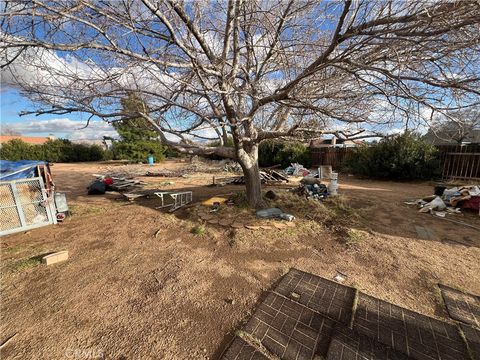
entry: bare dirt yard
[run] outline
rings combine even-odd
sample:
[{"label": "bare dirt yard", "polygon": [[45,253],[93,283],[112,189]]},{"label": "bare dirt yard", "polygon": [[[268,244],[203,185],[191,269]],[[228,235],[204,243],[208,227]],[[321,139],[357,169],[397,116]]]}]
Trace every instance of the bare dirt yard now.
[{"label": "bare dirt yard", "polygon": [[[451,223],[431,215],[418,213],[415,207],[405,205],[404,201],[432,194],[433,185],[428,183],[404,183],[362,180],[346,176],[340,176],[340,197],[322,204],[302,199],[285,191],[291,184],[271,188],[279,194],[279,199],[271,203],[296,216],[295,227],[261,225],[246,229],[242,219],[254,219],[250,210],[240,206],[225,210],[224,225],[201,222],[198,215],[206,212],[198,202],[213,196],[243,191],[243,186],[209,187],[214,173],[195,172],[185,177],[163,178],[141,178],[148,182],[145,191],[181,189],[194,190],[194,205],[173,213],[158,211],[159,199],[152,196],[132,202],[125,201],[117,194],[87,196],[86,189],[94,173],[103,173],[116,167],[103,164],[55,164],[52,169],[58,190],[66,193],[73,215],[60,224],[1,238],[1,299],[0,342],[16,334],[1,350],[1,359],[187,359],[218,358],[235,331],[254,309],[263,291],[269,289],[291,266],[330,279],[339,271],[347,275],[346,284],[356,287],[369,294],[430,316],[447,319],[440,301],[437,284],[441,283],[473,293],[480,293],[480,236],[478,230]],[[50,266],[42,265],[38,259],[41,254],[68,249],[70,256],[68,261]],[[450,217],[480,227],[479,215],[464,213]],[[419,238],[415,226],[433,229],[434,237],[429,240]],[[181,168],[186,164],[168,161],[154,166],[152,170]]]}]

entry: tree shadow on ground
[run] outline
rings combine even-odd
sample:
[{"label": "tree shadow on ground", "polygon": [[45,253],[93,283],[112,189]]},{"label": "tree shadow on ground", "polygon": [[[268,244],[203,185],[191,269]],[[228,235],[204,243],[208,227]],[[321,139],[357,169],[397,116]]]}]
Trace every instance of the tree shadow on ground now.
[{"label": "tree shadow on ground", "polygon": [[[416,207],[403,204],[407,200],[429,195],[430,187],[427,183],[402,184],[391,182],[366,181],[362,179],[359,184],[349,184],[344,188],[340,188],[340,192],[343,196],[342,202],[346,202],[346,206],[341,204],[340,211],[343,223],[348,227],[382,235],[401,237],[408,239],[438,242],[457,246],[480,247],[480,238],[478,238],[478,230],[460,224],[456,224],[430,214],[419,213]],[[195,186],[159,188],[137,191],[147,196],[133,201],[136,205],[143,206],[163,212],[168,212],[168,208],[158,209],[161,201],[154,193],[158,191],[180,192],[187,191],[192,191],[193,199],[192,203],[173,212],[175,216],[184,220],[190,218],[191,214],[187,209],[213,196],[221,196],[228,197],[245,190],[243,185],[233,185],[219,186]],[[474,212],[462,210],[462,214],[446,215],[451,219],[480,227],[480,217]],[[294,184],[286,184],[278,186],[264,186],[263,191],[273,190],[278,193],[282,193],[295,186]],[[301,209],[303,201],[307,207],[309,201],[299,196],[292,207]],[[325,204],[327,208],[333,208],[337,211],[334,196],[330,198]],[[300,220],[313,220],[312,215],[293,213]],[[428,229],[431,236],[423,237],[418,231],[418,227]],[[333,223],[328,226],[336,227]]]}]

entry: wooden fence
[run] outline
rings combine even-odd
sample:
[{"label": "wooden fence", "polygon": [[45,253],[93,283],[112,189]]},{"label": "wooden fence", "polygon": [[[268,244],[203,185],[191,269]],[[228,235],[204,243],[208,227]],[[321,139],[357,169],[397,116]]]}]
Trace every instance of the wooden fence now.
[{"label": "wooden fence", "polygon": [[455,145],[439,146],[442,169],[442,180],[480,180],[480,144],[471,144],[469,145]]},{"label": "wooden fence", "polygon": [[[471,144],[469,145],[448,145],[437,146],[440,152],[440,156],[442,172],[442,180],[472,180],[476,181],[480,180],[480,144]],[[353,152],[355,148],[329,147],[323,147],[321,148],[311,148],[311,158],[312,166],[316,167],[320,165],[331,165],[334,170],[340,170],[342,164]]]},{"label": "wooden fence", "polygon": [[342,164],[353,152],[354,148],[349,147],[321,147],[319,148],[311,148],[311,162],[313,167],[316,167],[320,165],[331,165],[334,170],[339,170]]}]

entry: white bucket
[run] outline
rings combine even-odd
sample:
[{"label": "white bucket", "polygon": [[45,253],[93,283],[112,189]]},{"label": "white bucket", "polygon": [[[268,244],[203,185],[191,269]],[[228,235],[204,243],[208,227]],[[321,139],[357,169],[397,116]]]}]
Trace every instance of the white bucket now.
[{"label": "white bucket", "polygon": [[338,173],[334,172],[332,172],[330,176],[331,181],[330,182],[328,189],[330,195],[338,195],[337,191],[338,189]]}]

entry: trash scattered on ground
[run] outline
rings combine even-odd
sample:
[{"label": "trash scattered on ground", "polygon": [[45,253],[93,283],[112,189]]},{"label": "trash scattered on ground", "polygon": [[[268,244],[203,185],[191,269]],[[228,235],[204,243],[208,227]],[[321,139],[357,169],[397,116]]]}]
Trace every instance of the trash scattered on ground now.
[{"label": "trash scattered on ground", "polygon": [[300,184],[298,187],[288,190],[300,196],[303,196],[307,199],[319,200],[320,201],[325,199],[331,195],[333,196],[338,195],[337,188],[338,190],[338,173],[334,172],[330,172],[330,182],[328,187],[322,183],[322,179],[316,174],[310,174],[304,177],[300,180]]},{"label": "trash scattered on ground", "polygon": [[122,196],[126,198],[126,200],[130,201],[134,201],[135,199],[140,198],[146,196],[146,194],[130,193],[122,193]]},{"label": "trash scattered on ground", "polygon": [[275,218],[279,216],[279,215],[283,213],[283,211],[278,208],[269,208],[265,209],[262,209],[257,211],[256,214],[258,217],[265,218]]},{"label": "trash scattered on ground", "polygon": [[278,216],[279,218],[290,222],[295,220],[295,217],[294,216],[290,214],[283,213]]},{"label": "trash scattered on ground", "polygon": [[477,185],[454,187],[447,189],[446,186],[439,184],[434,187],[434,195],[430,195],[419,199],[405,201],[404,203],[408,205],[414,205],[418,207],[420,212],[425,213],[429,213],[437,217],[444,218],[448,215],[456,214],[460,214],[462,209],[469,209],[480,212],[480,187]]},{"label": "trash scattered on ground", "polygon": [[285,220],[289,221],[293,221],[295,218],[293,215],[285,213],[281,210],[278,208],[266,208],[268,209],[263,209],[259,210],[256,212],[256,216],[261,218],[270,219],[276,218]]},{"label": "trash scattered on ground", "polygon": [[302,176],[304,177],[309,175],[310,173],[310,171],[308,169],[304,168],[304,166],[298,163],[292,163],[291,166],[290,166],[283,170],[285,174],[293,176]]},{"label": "trash scattered on ground", "polygon": [[292,298],[297,300],[300,299],[301,296],[299,296],[301,295],[295,292],[291,292],[290,295]]},{"label": "trash scattered on ground", "polygon": [[202,202],[202,205],[209,206],[211,206],[215,204],[215,203],[224,204],[230,199],[224,197],[214,196]]},{"label": "trash scattered on ground", "polygon": [[42,263],[43,263],[47,265],[51,265],[68,260],[69,255],[67,251],[59,251],[42,257]]},{"label": "trash scattered on ground", "polygon": [[336,282],[341,283],[345,282],[345,281],[347,277],[347,275],[338,271],[337,272],[334,278],[334,279]]},{"label": "trash scattered on ground", "polygon": [[145,182],[132,178],[118,177],[109,175],[99,174],[94,174],[92,175],[97,178],[88,186],[88,195],[98,195],[103,194],[107,191],[124,191],[128,190],[132,188],[137,188],[147,184]]},{"label": "trash scattered on ground", "polygon": [[[328,190],[326,185],[322,184],[316,184],[312,185],[306,184],[300,184],[299,186],[295,188],[290,190],[292,192],[300,196],[304,196],[306,199],[310,199],[310,198],[314,199],[319,200],[325,199],[328,195]],[[314,179],[317,180],[319,179]]]},{"label": "trash scattered on ground", "polygon": [[321,179],[310,176],[307,176],[300,180],[300,182],[301,184],[306,185],[320,185],[322,184]]},{"label": "trash scattered on ground", "polygon": [[433,210],[442,210],[446,209],[446,205],[442,199],[441,200],[440,196],[436,196],[435,199],[425,204],[420,208],[419,212],[430,212]]},{"label": "trash scattered on ground", "polygon": [[94,181],[90,183],[91,184],[87,187],[88,193],[88,195],[101,195],[105,194],[107,187],[107,185],[101,180],[94,180]]}]

